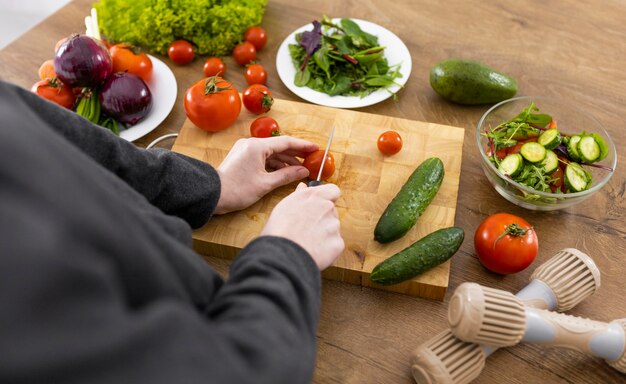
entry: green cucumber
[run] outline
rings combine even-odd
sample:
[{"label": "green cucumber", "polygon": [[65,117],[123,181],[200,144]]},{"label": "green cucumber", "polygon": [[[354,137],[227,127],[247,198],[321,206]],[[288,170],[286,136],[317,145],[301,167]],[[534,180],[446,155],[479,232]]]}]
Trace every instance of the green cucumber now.
[{"label": "green cucumber", "polygon": [[600,161],[604,159],[608,154],[608,147],[604,139],[599,135],[595,133],[592,133],[591,136],[594,136],[593,137],[600,148],[600,157],[595,161]]},{"label": "green cucumber", "polygon": [[579,155],[582,162],[589,163],[596,161],[600,158],[601,152],[599,145],[593,136],[589,135],[582,135],[577,145],[577,151]]},{"label": "green cucumber", "polygon": [[380,218],[375,228],[374,235],[374,239],[380,243],[387,243],[398,239],[405,235],[415,224],[417,220],[431,203],[438,191],[444,178],[444,167],[442,162],[437,156],[426,160],[417,167],[397,194],[392,200],[387,207]]},{"label": "green cucumber", "polygon": [[579,140],[580,142],[581,136],[577,135],[574,135],[570,137],[570,138],[567,145],[567,150],[570,157],[575,161],[580,161],[581,159],[577,149],[578,144]]},{"label": "green cucumber", "polygon": [[568,190],[574,192],[580,192],[589,189],[592,183],[592,175],[581,166],[579,164],[571,162],[566,167],[564,174],[564,182]]},{"label": "green cucumber", "polygon": [[546,148],[542,145],[536,142],[527,142],[521,146],[520,150],[520,154],[527,160],[532,163],[537,163],[541,162],[545,159],[546,155]]},{"label": "green cucumber", "polygon": [[542,145],[547,149],[553,149],[557,147],[561,142],[561,136],[556,128],[552,128],[545,131],[540,135],[537,142]]},{"label": "green cucumber", "polygon": [[513,177],[517,176],[522,170],[524,166],[523,157],[519,154],[510,154],[505,157],[500,163],[498,167],[499,171],[504,174]]},{"label": "green cucumber", "polygon": [[547,150],[545,159],[539,164],[543,167],[545,174],[549,175],[556,171],[559,166],[559,161],[558,157],[553,151],[549,150]]},{"label": "green cucumber", "polygon": [[438,230],[426,236],[375,266],[371,273],[370,279],[375,283],[383,285],[387,285],[396,284],[419,275],[450,259],[459,249],[464,239],[464,229],[457,227],[451,227]]}]

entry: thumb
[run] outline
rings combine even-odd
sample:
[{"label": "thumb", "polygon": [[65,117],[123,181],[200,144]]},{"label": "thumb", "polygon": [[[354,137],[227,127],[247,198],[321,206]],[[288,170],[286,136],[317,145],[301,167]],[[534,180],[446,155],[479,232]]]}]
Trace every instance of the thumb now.
[{"label": "thumb", "polygon": [[288,184],[294,181],[301,180],[309,175],[308,169],[302,166],[293,165],[291,166],[287,166],[269,173],[270,184],[272,185],[272,189]]}]

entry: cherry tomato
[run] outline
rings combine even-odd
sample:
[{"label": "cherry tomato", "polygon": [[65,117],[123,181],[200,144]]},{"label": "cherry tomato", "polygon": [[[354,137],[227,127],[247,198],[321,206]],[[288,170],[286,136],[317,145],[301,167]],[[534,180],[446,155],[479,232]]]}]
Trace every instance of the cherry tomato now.
[{"label": "cherry tomato", "polygon": [[244,33],[244,40],[250,42],[255,47],[256,51],[262,50],[265,45],[267,41],[267,36],[266,31],[262,28],[258,26],[253,26],[248,28]]},{"label": "cherry tomato", "polygon": [[250,127],[250,132],[252,137],[264,138],[269,137],[276,136],[280,136],[280,131],[278,123],[272,118],[267,116],[263,116],[258,118],[253,121]]},{"label": "cherry tomato", "polygon": [[175,63],[179,65],[184,65],[189,63],[194,60],[195,55],[195,51],[192,44],[185,40],[175,40],[170,46],[168,50],[168,55],[170,59]]},{"label": "cherry tomato", "polygon": [[38,71],[39,78],[42,80],[54,78],[56,77],[56,73],[54,69],[54,60],[50,59],[43,62]]},{"label": "cherry tomato", "polygon": [[260,64],[252,64],[247,67],[245,75],[246,80],[249,85],[256,84],[265,84],[267,80],[267,73],[264,67]]},{"label": "cherry tomato", "polygon": [[[316,180],[319,172],[321,163],[324,156],[324,150],[320,149],[310,154],[305,158],[303,162],[303,166],[309,170],[309,180]],[[322,171],[321,180],[327,180],[334,174],[335,168],[335,164],[333,155],[329,151]]]},{"label": "cherry tomato", "polygon": [[148,81],[152,75],[153,65],[151,60],[146,53],[141,52],[138,48],[128,44],[123,43],[113,45],[109,50],[112,60],[113,72],[127,72],[135,75],[141,78],[145,81]]},{"label": "cherry tomato", "polygon": [[256,59],[256,50],[253,44],[245,40],[244,42],[237,44],[233,50],[232,54],[235,61],[241,65],[245,66]]},{"label": "cherry tomato", "polygon": [[35,83],[30,90],[42,97],[66,108],[71,109],[75,103],[76,97],[71,87],[69,87],[61,83],[61,81],[56,78],[48,78]]},{"label": "cherry tomato", "polygon": [[218,75],[223,77],[226,72],[226,66],[224,62],[220,58],[216,57],[209,57],[206,61],[203,67],[203,71],[205,76],[209,77]]},{"label": "cherry tomato", "polygon": [[246,108],[251,112],[257,114],[261,114],[266,112],[270,110],[273,103],[273,99],[269,90],[267,87],[261,84],[254,84],[247,87],[243,94],[243,103]]},{"label": "cherry tomato", "polygon": [[200,128],[210,132],[215,132],[225,129],[234,123],[239,115],[241,108],[241,100],[239,94],[232,84],[219,77],[210,77],[197,82],[186,91],[184,101],[184,108],[187,116],[194,124]]},{"label": "cherry tomato", "polygon": [[528,222],[517,216],[505,213],[499,213],[488,217],[477,228],[474,238],[474,246],[480,261],[488,270],[501,274],[509,274],[521,271],[530,265],[538,254],[538,239],[534,229]]},{"label": "cherry tomato", "polygon": [[550,178],[555,179],[557,180],[555,181],[550,184],[550,188],[553,193],[554,193],[559,189],[560,189],[563,184],[564,180],[563,178],[564,176],[564,172],[562,168],[558,167],[550,176]]},{"label": "cherry tomato", "polygon": [[377,143],[378,148],[380,152],[384,155],[389,156],[393,155],[397,153],[401,150],[403,143],[401,136],[397,132],[393,131],[386,131],[379,136]]}]

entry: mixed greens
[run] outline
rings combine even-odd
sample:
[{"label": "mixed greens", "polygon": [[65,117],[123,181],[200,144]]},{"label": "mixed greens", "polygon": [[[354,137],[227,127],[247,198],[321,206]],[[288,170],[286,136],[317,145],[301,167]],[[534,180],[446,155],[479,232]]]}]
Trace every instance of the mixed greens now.
[{"label": "mixed greens", "polygon": [[500,172],[521,184],[538,191],[557,193],[581,192],[590,188],[592,184],[592,175],[585,166],[601,168],[612,172],[612,169],[595,163],[604,159],[608,153],[608,148],[603,138],[599,134],[582,132],[574,135],[567,135],[559,131],[556,121],[549,115],[537,113],[538,109],[533,102],[515,117],[483,132],[488,141],[487,155]]},{"label": "mixed greens", "polygon": [[142,47],[151,52],[166,54],[169,46],[174,41],[180,39],[187,40],[196,46],[196,53],[218,56],[229,54],[249,26],[261,24],[267,0],[136,0],[132,1],[122,0],[100,0],[93,6],[98,10],[101,33],[110,41],[131,43]]},{"label": "mixed greens", "polygon": [[387,89],[393,85],[401,85],[394,81],[402,76],[399,70],[401,63],[390,66],[384,55],[385,46],[379,46],[377,37],[364,31],[353,21],[349,19],[343,19],[337,24],[327,17],[323,17],[322,21],[313,20],[313,29],[296,35],[297,44],[290,44],[289,49],[292,60],[297,70],[294,81],[297,86],[305,86],[332,96],[339,95],[364,97],[379,89]]}]

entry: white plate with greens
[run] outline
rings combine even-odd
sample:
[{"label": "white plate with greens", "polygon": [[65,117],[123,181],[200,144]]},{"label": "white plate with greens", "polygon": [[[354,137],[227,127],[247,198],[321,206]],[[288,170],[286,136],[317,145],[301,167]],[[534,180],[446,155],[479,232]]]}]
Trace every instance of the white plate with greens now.
[{"label": "white plate with greens", "polygon": [[146,83],[152,95],[152,107],[149,113],[143,119],[133,126],[120,131],[120,137],[129,141],[133,141],[142,137],[158,127],[161,122],[167,117],[175,104],[177,93],[177,84],[175,76],[169,67],[162,61],[148,54],[152,62],[153,66],[152,76]]},{"label": "white plate with greens", "polygon": [[[356,23],[363,31],[378,37],[378,45],[385,47],[384,54],[389,66],[400,64],[399,71],[402,76],[395,79],[396,84],[390,86],[385,89],[379,89],[363,97],[355,96],[330,95],[305,86],[296,86],[295,81],[297,70],[292,60],[289,49],[289,44],[296,44],[296,34],[314,29],[312,23],[302,26],[293,32],[283,41],[278,50],[276,61],[276,65],[279,77],[288,89],[301,98],[315,104],[339,108],[358,108],[372,105],[387,99],[400,90],[403,85],[407,82],[411,72],[412,63],[410,53],[407,47],[395,34],[384,28],[371,22],[357,19],[349,19]],[[335,18],[331,20],[336,23],[340,22],[341,18]]]}]

